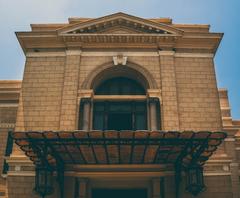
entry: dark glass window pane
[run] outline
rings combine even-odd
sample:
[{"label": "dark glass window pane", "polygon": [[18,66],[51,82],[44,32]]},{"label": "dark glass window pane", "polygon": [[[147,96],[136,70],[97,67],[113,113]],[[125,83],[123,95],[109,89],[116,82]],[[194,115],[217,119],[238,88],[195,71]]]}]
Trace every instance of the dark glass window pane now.
[{"label": "dark glass window pane", "polygon": [[83,129],[83,102],[81,102],[80,105],[79,110],[79,114],[78,127],[79,130]]},{"label": "dark glass window pane", "polygon": [[145,95],[146,93],[144,88],[141,84],[134,80],[124,77],[119,77],[115,78],[109,79],[105,81],[96,88],[95,93],[97,95]]},{"label": "dark glass window pane", "polygon": [[146,130],[147,128],[146,118],[146,114],[136,114],[135,117],[135,126],[136,130]]},{"label": "dark glass window pane", "polygon": [[161,115],[160,102],[158,101],[156,106],[157,110],[157,129],[160,130],[161,130]]},{"label": "dark glass window pane", "polygon": [[146,103],[144,102],[136,102],[135,105],[135,109],[137,112],[141,112],[146,111]]},{"label": "dark glass window pane", "polygon": [[109,111],[114,112],[130,112],[132,111],[132,107],[131,103],[125,102],[112,102],[114,103],[109,103]]},{"label": "dark glass window pane", "polygon": [[127,93],[134,93],[134,90],[131,90],[132,86],[131,88],[131,84],[127,83],[129,84],[123,84],[121,88],[121,90],[122,94]]},{"label": "dark glass window pane", "polygon": [[103,102],[101,103],[95,103],[94,106],[94,111],[104,111],[104,103]]},{"label": "dark glass window pane", "polygon": [[105,92],[108,93],[109,91],[109,95],[111,93],[113,95],[118,95],[120,92],[120,87],[115,85],[116,84],[110,84],[109,89],[105,89]]},{"label": "dark glass window pane", "polygon": [[104,130],[104,114],[102,113],[95,113],[94,115],[94,119],[93,128],[96,130]]},{"label": "dark glass window pane", "polygon": [[100,130],[146,130],[147,128],[147,117],[146,102],[137,102],[133,101],[131,102],[98,102],[94,103],[93,118],[93,129]]},{"label": "dark glass window pane", "polygon": [[141,198],[147,198],[148,196],[148,194],[147,189],[93,189],[92,192],[92,198],[134,198],[132,197]]},{"label": "dark glass window pane", "polygon": [[132,124],[132,114],[130,113],[112,113],[108,114],[108,122],[107,126],[109,127],[106,127],[110,130],[131,130],[133,129]]}]

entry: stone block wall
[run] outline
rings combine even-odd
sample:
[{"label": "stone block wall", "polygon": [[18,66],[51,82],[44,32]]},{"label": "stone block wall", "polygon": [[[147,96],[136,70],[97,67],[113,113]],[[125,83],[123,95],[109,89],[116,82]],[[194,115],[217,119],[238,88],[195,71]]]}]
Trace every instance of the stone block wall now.
[{"label": "stone block wall", "polygon": [[[233,198],[231,183],[231,177],[229,176],[205,176],[204,179],[206,187],[207,188],[196,197],[201,198],[210,198],[214,197],[229,198]],[[175,198],[175,184],[174,177],[165,177],[165,189],[166,197],[169,198]],[[194,198],[195,196],[185,190],[185,179],[183,176],[181,184],[180,185],[180,189],[179,193],[181,198]]]},{"label": "stone block wall", "polygon": [[[112,56],[83,56],[79,53],[74,55],[69,54],[61,57],[28,57],[26,63],[22,89],[20,100],[20,106],[18,114],[17,127],[18,130],[60,130],[58,129],[72,130],[77,129],[78,111],[78,91],[82,89],[84,83],[91,74],[95,72],[101,67],[112,62]],[[161,53],[158,57],[154,51],[153,56],[129,56],[128,61],[137,65],[147,70],[155,80],[157,88],[161,93],[161,107],[163,130],[210,130],[212,131],[221,130],[222,126],[220,106],[213,61],[212,58],[200,57],[178,57],[173,53],[167,54]]]},{"label": "stone block wall", "polygon": [[60,114],[62,99],[63,82],[64,78],[64,73],[65,57],[28,57],[26,61],[24,75],[22,83],[22,88],[20,98],[18,115],[17,117],[16,130],[22,131],[27,130],[58,130],[60,122]]},{"label": "stone block wall", "polygon": [[180,127],[181,130],[209,130],[216,131],[222,129],[221,115],[220,106],[217,87],[213,61],[212,58],[193,58],[186,57],[182,58],[175,58],[176,77],[177,85],[179,113]]},{"label": "stone block wall", "polygon": [[82,86],[87,77],[92,73],[96,72],[96,71],[100,66],[104,66],[104,64],[110,64],[108,63],[112,62],[112,57],[108,56],[82,56],[81,58],[81,62],[79,70],[79,86],[80,90]]},{"label": "stone block wall", "polygon": [[[35,180],[33,176],[19,176],[15,175],[17,176],[9,176],[7,180],[8,186],[8,197],[11,198],[39,198],[39,195],[36,194],[34,190]],[[58,187],[56,182],[54,182],[54,187],[55,189],[52,195],[46,196],[49,198],[56,198],[60,197],[58,191]]]}]

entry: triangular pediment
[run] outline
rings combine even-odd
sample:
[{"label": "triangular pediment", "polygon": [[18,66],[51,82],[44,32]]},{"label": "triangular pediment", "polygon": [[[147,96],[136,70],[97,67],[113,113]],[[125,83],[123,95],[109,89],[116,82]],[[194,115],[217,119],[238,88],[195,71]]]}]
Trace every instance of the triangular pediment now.
[{"label": "triangular pediment", "polygon": [[69,25],[69,26],[59,29],[58,32],[60,35],[87,34],[165,34],[182,35],[183,31],[169,25],[154,22],[150,20],[145,19],[133,16],[123,13],[118,13],[110,15],[90,20]]},{"label": "triangular pediment", "polygon": [[103,29],[96,32],[96,33],[109,34],[130,34],[145,33],[143,30],[139,30],[135,28],[122,25],[117,25],[107,28],[103,28]]}]

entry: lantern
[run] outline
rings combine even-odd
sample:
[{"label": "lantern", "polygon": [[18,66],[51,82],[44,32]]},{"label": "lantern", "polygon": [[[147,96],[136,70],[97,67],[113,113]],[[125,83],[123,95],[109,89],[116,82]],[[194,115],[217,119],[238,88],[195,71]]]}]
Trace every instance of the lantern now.
[{"label": "lantern", "polygon": [[34,187],[35,192],[41,196],[43,198],[48,195],[49,195],[53,193],[53,170],[49,167],[41,166],[37,166],[35,172],[36,170],[35,183],[35,189]]},{"label": "lantern", "polygon": [[197,195],[205,189],[203,173],[203,167],[199,166],[191,166],[193,167],[189,167],[186,172],[186,190],[195,196]]}]

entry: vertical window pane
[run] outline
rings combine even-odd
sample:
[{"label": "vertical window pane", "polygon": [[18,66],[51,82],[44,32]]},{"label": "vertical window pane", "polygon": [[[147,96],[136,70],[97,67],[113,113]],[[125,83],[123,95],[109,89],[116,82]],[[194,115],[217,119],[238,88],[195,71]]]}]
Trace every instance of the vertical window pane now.
[{"label": "vertical window pane", "polygon": [[104,114],[102,113],[95,113],[94,116],[94,120],[93,129],[96,130],[104,130]]},{"label": "vertical window pane", "polygon": [[144,113],[140,114],[136,114],[135,117],[135,126],[136,130],[146,130],[147,128],[146,118],[146,114]]}]

